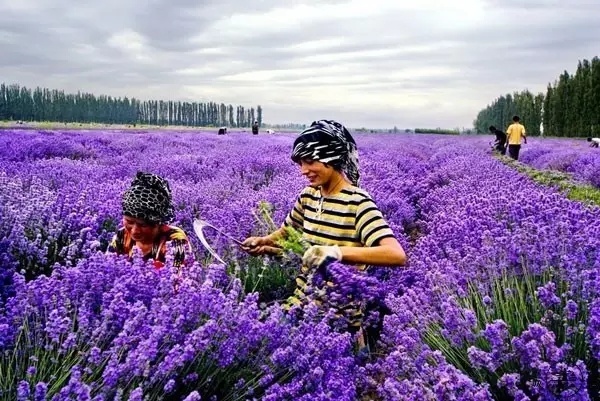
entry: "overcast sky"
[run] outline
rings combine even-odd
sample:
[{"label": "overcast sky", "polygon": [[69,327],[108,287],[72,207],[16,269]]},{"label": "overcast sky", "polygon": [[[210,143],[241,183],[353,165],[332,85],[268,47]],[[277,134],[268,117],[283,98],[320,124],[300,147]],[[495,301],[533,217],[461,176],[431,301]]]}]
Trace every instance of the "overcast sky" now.
[{"label": "overcast sky", "polygon": [[0,0],[0,81],[25,85],[148,99],[211,101],[263,107],[265,123],[308,122],[322,118],[335,118],[350,127],[470,127],[478,111],[503,93],[529,88],[535,92],[543,91],[563,70],[574,71],[578,60],[600,55],[600,0],[410,0],[303,1],[283,0],[151,0],[144,4],[144,0]]}]

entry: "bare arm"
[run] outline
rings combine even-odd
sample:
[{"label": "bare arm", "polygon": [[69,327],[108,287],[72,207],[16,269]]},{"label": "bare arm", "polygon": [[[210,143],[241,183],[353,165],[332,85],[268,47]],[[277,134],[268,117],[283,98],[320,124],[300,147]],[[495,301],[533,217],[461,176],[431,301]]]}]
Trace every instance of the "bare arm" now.
[{"label": "bare arm", "polygon": [[342,262],[357,264],[366,264],[384,266],[402,266],[406,264],[407,260],[405,252],[399,242],[394,238],[388,237],[381,240],[377,246],[367,247],[340,247],[342,254]]}]

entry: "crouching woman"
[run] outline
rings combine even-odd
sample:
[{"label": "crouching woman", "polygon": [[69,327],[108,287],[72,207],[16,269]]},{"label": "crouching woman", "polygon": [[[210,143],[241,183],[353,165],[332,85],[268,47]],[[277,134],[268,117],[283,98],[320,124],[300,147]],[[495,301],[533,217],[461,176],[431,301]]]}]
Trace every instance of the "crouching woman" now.
[{"label": "crouching woman", "polygon": [[138,172],[129,189],[122,196],[122,209],[123,227],[117,231],[107,249],[107,253],[114,253],[131,257],[135,247],[140,250],[145,260],[153,259],[156,268],[164,267],[167,251],[172,248],[174,258],[173,265],[181,270],[185,266],[193,263],[193,256],[192,249],[186,234],[181,228],[167,224],[174,219],[174,208],[172,202],[171,190],[168,181],[154,174]]}]

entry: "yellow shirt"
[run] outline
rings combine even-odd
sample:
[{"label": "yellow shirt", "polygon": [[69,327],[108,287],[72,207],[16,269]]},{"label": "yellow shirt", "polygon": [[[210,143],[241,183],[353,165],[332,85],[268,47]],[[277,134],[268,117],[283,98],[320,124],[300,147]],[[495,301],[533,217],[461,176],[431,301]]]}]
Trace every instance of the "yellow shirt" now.
[{"label": "yellow shirt", "polygon": [[507,136],[508,144],[511,145],[520,145],[522,138],[526,136],[526,132],[524,126],[519,123],[512,123],[508,128],[506,132]]}]

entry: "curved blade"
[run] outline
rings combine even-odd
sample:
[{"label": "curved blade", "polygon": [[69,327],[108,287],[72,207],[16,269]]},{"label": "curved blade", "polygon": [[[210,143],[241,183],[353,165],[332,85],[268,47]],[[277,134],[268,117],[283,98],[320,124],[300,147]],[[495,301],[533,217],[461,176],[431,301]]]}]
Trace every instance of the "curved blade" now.
[{"label": "curved blade", "polygon": [[201,224],[202,223],[196,220],[193,224],[194,231],[196,235],[206,250],[217,260],[222,264],[226,264],[220,257],[207,241],[204,235],[203,229],[205,226]]},{"label": "curved blade", "polygon": [[196,230],[202,230],[206,227],[208,227],[214,230],[232,241],[238,245],[243,246],[243,243],[232,236],[226,233],[222,230],[203,220],[197,219],[195,219],[193,225],[194,223],[194,230],[197,232]]},{"label": "curved blade", "polygon": [[229,235],[225,233],[221,230],[215,227],[209,223],[199,219],[195,219],[193,223],[193,228],[196,235],[208,252],[216,259],[221,263],[226,264],[226,263],[209,244],[204,234],[204,228],[208,227],[216,231],[240,246],[243,246],[242,242]]}]

